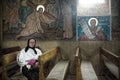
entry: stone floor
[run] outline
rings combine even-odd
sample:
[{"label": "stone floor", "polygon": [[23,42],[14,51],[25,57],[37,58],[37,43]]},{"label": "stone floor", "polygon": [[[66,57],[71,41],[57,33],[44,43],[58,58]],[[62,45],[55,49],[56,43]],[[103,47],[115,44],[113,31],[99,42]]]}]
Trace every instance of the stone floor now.
[{"label": "stone floor", "polygon": [[103,76],[98,76],[99,80],[108,80]]},{"label": "stone floor", "polygon": [[[76,80],[76,76],[72,74],[73,75],[69,74],[66,78],[66,80]],[[98,76],[99,80],[109,80],[107,79],[103,76]],[[113,79],[108,79],[111,80]]]},{"label": "stone floor", "polygon": [[[67,75],[65,80],[76,80],[76,76],[72,74],[68,74],[70,75]],[[109,80],[107,79],[103,76],[98,76],[99,80]],[[12,79],[13,80],[27,80],[23,78],[18,78],[20,79]],[[113,79],[108,79],[111,80]],[[1,80],[1,77],[0,79]],[[11,80],[11,79],[10,79],[10,80]]]},{"label": "stone floor", "polygon": [[76,80],[76,76],[72,74],[68,74],[70,75],[67,75],[66,80]]}]

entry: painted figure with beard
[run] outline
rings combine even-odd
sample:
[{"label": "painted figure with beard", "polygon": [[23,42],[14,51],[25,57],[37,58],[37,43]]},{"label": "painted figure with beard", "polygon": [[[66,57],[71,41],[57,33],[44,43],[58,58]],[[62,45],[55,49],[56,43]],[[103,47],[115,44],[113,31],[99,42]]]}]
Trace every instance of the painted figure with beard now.
[{"label": "painted figure with beard", "polygon": [[101,27],[98,27],[98,22],[97,18],[90,18],[88,22],[89,26],[90,27],[88,27],[83,24],[82,29],[83,27],[83,33],[81,37],[80,38],[81,41],[87,41],[91,40],[96,41],[105,41],[106,39],[106,37]]}]

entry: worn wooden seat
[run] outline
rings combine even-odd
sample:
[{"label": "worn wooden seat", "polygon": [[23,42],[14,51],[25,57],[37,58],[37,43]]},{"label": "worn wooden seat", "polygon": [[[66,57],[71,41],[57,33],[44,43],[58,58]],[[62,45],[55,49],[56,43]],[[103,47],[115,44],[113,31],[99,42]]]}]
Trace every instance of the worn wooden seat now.
[{"label": "worn wooden seat", "polygon": [[82,60],[82,58],[80,54],[80,48],[77,48],[75,57],[76,65],[76,80],[98,80],[97,76],[92,65],[90,61]]},{"label": "worn wooden seat", "polygon": [[61,61],[57,63],[51,71],[47,77],[46,80],[51,80],[49,79],[53,80],[52,79],[60,80],[64,80],[66,74],[68,69],[69,61]]},{"label": "worn wooden seat", "polygon": [[[68,69],[69,61],[64,61],[62,60],[61,62],[61,57],[59,53],[59,49],[60,50],[57,46],[56,48],[50,50],[46,52],[42,55],[39,57],[39,63],[40,75],[39,73],[40,77],[39,80],[64,80]],[[52,59],[55,58],[55,60],[53,60],[57,63],[55,65],[50,72],[47,77],[48,78],[45,78],[44,71],[44,64],[50,60]]]},{"label": "worn wooden seat", "polygon": [[[6,66],[7,68],[7,70],[9,70],[15,67],[16,65],[17,67],[17,63],[18,62],[14,61],[12,62]],[[2,73],[2,71],[3,67],[1,65],[0,69],[0,73]]]},{"label": "worn wooden seat", "polygon": [[112,80],[120,80],[120,56],[119,56],[104,48],[100,47],[100,58],[101,72],[100,74],[105,75],[105,77],[109,79],[110,78],[112,78]]},{"label": "worn wooden seat", "polygon": [[81,64],[81,68],[82,80],[98,80],[97,76],[92,65],[90,61],[82,60]]}]

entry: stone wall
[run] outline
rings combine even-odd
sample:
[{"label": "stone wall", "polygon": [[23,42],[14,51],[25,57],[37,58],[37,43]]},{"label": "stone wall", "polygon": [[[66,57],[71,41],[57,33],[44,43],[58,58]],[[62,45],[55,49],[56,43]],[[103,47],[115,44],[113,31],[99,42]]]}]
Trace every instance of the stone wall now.
[{"label": "stone wall", "polygon": [[0,50],[2,46],[1,47],[2,43],[2,1],[0,4]]},{"label": "stone wall", "polygon": [[112,40],[120,40],[120,34],[119,36],[120,32],[120,19],[119,21],[120,15],[120,8],[119,4],[120,6],[120,1],[118,0],[111,0],[111,4],[112,2],[111,7],[111,35],[112,33],[111,37],[112,35]]}]

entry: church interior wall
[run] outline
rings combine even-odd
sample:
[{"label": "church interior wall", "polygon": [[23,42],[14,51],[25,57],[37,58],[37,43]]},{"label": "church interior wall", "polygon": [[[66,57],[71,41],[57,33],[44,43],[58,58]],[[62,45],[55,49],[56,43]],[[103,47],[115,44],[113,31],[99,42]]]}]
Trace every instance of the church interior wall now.
[{"label": "church interior wall", "polygon": [[[118,11],[117,13],[115,12],[119,10],[113,10],[114,9],[119,9],[115,7],[112,8],[112,13],[113,13],[112,18],[113,24],[112,22],[112,26],[113,32],[112,33],[113,39],[110,41],[73,41],[63,40],[59,41],[55,40],[51,41],[41,41],[37,40],[37,46],[39,46],[43,52],[53,48],[57,46],[59,46],[61,48],[62,58],[65,59],[69,59],[71,61],[70,70],[71,73],[74,73],[75,70],[73,69],[74,67],[74,60],[76,48],[79,46],[81,49],[82,55],[84,59],[88,59],[92,62],[97,73],[98,75],[99,71],[99,47],[104,47],[117,54],[120,55],[120,43],[119,38],[120,38],[119,34],[120,34],[119,18],[118,18],[120,14],[119,13]],[[19,41],[13,40],[13,41],[11,40],[3,41],[2,36],[3,38],[2,31],[2,16],[0,16],[0,48],[4,48],[8,47],[19,46],[22,48],[24,48],[26,45],[26,41]],[[0,14],[2,14],[2,9],[0,8]],[[0,5],[1,8],[2,5]]]}]

